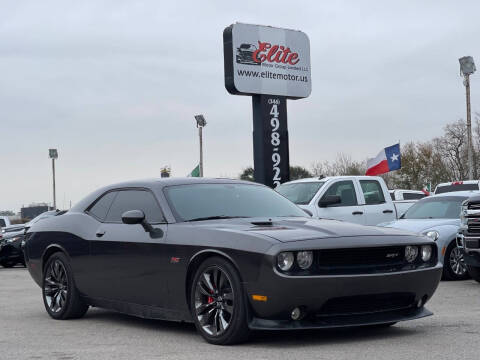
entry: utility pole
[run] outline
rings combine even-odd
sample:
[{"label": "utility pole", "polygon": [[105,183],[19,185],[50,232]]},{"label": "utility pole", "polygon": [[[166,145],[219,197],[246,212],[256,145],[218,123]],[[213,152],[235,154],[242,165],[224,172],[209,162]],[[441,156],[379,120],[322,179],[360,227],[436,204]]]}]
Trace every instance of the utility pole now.
[{"label": "utility pole", "polygon": [[470,75],[474,73],[476,70],[473,58],[470,56],[466,56],[459,59],[460,65],[460,70],[461,74],[464,78],[464,83],[466,90],[466,97],[467,119],[467,136],[468,158],[468,172],[469,180],[473,180],[473,153],[472,142],[471,119],[470,91]]},{"label": "utility pole", "polygon": [[51,158],[52,162],[52,166],[53,186],[53,209],[56,210],[56,193],[55,174],[55,161],[58,157],[58,153],[57,149],[49,149],[49,157]]},{"label": "utility pole", "polygon": [[194,117],[197,123],[197,127],[199,131],[199,176],[203,178],[203,135],[202,131],[203,127],[207,124],[205,119],[203,115],[199,114],[200,115],[195,115]]}]

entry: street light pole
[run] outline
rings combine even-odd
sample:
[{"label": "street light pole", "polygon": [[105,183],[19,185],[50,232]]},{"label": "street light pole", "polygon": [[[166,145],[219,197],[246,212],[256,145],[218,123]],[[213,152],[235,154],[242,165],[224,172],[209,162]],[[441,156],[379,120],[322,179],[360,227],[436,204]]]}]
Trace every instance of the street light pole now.
[{"label": "street light pole", "polygon": [[472,143],[472,139],[471,120],[471,116],[470,93],[470,88],[469,73],[465,77],[466,98],[467,116],[467,135],[468,157],[468,164],[469,176],[469,180],[473,180],[473,164]]},{"label": "street light pole", "polygon": [[197,123],[197,127],[199,131],[199,176],[203,178],[203,134],[202,130],[206,125],[207,124],[205,119],[203,115],[199,114],[200,115],[195,115],[194,117]]},{"label": "street light pole", "polygon": [[56,192],[55,175],[55,158],[52,158],[52,165],[53,183],[53,207],[55,211],[56,209]]},{"label": "street light pole", "polygon": [[49,158],[53,159],[52,160],[52,165],[53,185],[53,209],[56,210],[56,192],[55,173],[55,161],[58,157],[58,153],[57,149],[49,149]]},{"label": "street light pole", "polygon": [[472,142],[471,119],[470,92],[470,75],[474,73],[476,70],[473,58],[470,56],[466,56],[459,59],[460,65],[460,71],[464,78],[464,83],[466,90],[467,129],[468,165],[468,174],[469,180],[473,180],[473,153]]}]

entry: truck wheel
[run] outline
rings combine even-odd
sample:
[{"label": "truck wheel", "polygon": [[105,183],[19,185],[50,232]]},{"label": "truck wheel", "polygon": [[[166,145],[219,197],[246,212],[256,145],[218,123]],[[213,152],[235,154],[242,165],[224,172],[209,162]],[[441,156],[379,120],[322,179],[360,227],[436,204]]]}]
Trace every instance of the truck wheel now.
[{"label": "truck wheel", "polygon": [[448,247],[445,254],[444,261],[443,277],[447,280],[463,280],[468,279],[469,275],[467,271],[467,267],[464,261],[463,255],[460,249],[456,245],[456,241],[452,241]]},{"label": "truck wheel", "polygon": [[480,283],[480,267],[469,266],[469,265],[467,266],[468,272],[473,279]]}]

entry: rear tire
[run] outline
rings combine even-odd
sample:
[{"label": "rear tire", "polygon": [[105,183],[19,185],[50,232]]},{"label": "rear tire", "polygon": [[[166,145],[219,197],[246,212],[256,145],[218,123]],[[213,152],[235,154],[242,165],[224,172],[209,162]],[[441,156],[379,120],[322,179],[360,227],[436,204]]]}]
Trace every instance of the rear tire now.
[{"label": "rear tire", "polygon": [[1,265],[5,268],[11,268],[15,266],[17,262],[15,261],[3,260],[5,261],[0,262],[0,266]]},{"label": "rear tire", "polygon": [[250,331],[248,325],[246,299],[240,277],[237,271],[231,263],[220,257],[212,257],[205,260],[197,269],[190,286],[190,307],[193,320],[198,331],[207,342],[217,345],[227,345],[247,341]]},{"label": "rear tire", "polygon": [[44,269],[42,285],[42,296],[47,313],[54,319],[59,320],[78,318],[84,316],[88,309],[88,306],[81,297],[75,285],[72,270],[66,255],[61,252],[58,252],[49,257]]},{"label": "rear tire", "polygon": [[468,266],[467,265],[468,272],[472,278],[476,281],[480,283],[480,267]]},{"label": "rear tire", "polygon": [[456,245],[456,241],[452,241],[447,248],[444,259],[443,277],[447,280],[465,280],[469,278],[469,275],[467,271],[467,267],[464,261],[462,252]]}]

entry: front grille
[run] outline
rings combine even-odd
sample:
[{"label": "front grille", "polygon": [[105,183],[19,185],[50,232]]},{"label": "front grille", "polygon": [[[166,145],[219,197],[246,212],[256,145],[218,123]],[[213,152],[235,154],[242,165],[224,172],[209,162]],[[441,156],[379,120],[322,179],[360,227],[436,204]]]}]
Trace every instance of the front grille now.
[{"label": "front grille", "polygon": [[472,210],[476,210],[480,209],[480,203],[469,203],[468,206],[469,211],[470,209]]},{"label": "front grille", "polygon": [[386,293],[382,294],[378,294],[344,297],[332,298],[325,303],[317,314],[317,316],[329,316],[348,315],[369,313],[378,312],[383,312],[399,310],[409,308],[413,306],[415,301],[415,295],[412,293]]},{"label": "front grille", "polygon": [[469,233],[479,233],[480,235],[480,217],[477,217],[473,218],[468,218],[467,222],[468,230]]},{"label": "front grille", "polygon": [[423,262],[419,253],[414,263],[408,263],[405,258],[405,246],[389,246],[387,247],[353,248],[316,250],[315,255],[315,261],[311,271],[318,275],[333,275],[356,274],[383,273],[408,270],[412,270],[421,267],[433,266],[436,262],[437,255],[435,245],[432,249],[432,259],[427,263]]}]

